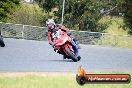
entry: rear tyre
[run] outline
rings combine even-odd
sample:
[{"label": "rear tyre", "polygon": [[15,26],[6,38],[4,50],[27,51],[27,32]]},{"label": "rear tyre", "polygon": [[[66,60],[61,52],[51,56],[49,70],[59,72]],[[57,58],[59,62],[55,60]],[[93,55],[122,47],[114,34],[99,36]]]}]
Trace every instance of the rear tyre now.
[{"label": "rear tyre", "polygon": [[0,46],[3,47],[5,46],[3,39],[3,38],[0,34]]},{"label": "rear tyre", "polygon": [[75,55],[74,52],[69,49],[67,45],[65,48],[65,49],[68,54],[72,59],[75,63],[76,61],[77,63],[78,59]]},{"label": "rear tyre", "polygon": [[79,62],[81,60],[81,56],[80,56],[77,57]]}]

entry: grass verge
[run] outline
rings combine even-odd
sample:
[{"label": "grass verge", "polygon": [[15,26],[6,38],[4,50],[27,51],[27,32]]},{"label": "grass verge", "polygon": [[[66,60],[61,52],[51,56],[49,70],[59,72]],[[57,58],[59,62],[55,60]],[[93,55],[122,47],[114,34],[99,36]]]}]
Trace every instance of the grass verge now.
[{"label": "grass verge", "polygon": [[103,41],[101,42],[103,46],[104,45],[105,45],[117,47],[131,48],[132,48],[132,36],[124,36],[120,35],[122,36],[116,35],[104,35],[101,40]]},{"label": "grass verge", "polygon": [[108,28],[107,28],[101,32],[107,33],[109,34],[104,34],[102,38],[100,39],[102,40],[99,40],[98,44],[103,45],[118,47],[131,48],[132,48],[132,36],[125,36],[129,33],[127,32],[131,29],[125,28],[127,29],[123,29],[124,24],[125,25],[123,21],[123,17],[110,16],[106,16],[104,17],[101,19],[100,19],[99,23],[106,24],[108,25]]},{"label": "grass verge", "polygon": [[[77,84],[75,76],[77,74],[69,73],[56,73],[52,72],[54,73],[0,73],[0,88],[130,88],[132,87],[132,83],[126,84],[86,84],[83,86],[81,86]],[[129,74],[132,75],[132,73]]]}]

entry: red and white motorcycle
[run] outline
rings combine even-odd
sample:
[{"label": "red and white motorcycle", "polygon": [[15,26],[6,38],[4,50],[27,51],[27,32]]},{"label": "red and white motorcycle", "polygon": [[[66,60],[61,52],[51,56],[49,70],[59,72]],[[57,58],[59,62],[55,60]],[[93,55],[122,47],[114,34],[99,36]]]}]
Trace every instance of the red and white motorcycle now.
[{"label": "red and white motorcycle", "polygon": [[79,61],[81,58],[78,54],[78,47],[77,46],[71,37],[67,35],[68,34],[60,30],[56,31],[56,32],[52,34],[52,36],[54,40],[53,39],[55,49],[59,50],[57,51],[66,56],[66,58],[71,59],[75,62]]}]

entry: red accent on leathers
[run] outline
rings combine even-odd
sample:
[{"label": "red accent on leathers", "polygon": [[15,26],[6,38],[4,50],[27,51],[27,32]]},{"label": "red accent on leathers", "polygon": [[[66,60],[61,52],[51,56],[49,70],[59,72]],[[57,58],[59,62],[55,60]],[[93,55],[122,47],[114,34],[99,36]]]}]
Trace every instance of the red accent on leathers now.
[{"label": "red accent on leathers", "polygon": [[[54,29],[53,30],[49,29],[48,30],[48,39],[49,43],[53,42],[52,36],[52,32]],[[56,29],[56,30],[59,29],[62,31],[67,32],[69,30],[64,26],[58,25]]]},{"label": "red accent on leathers", "polygon": [[69,30],[64,26],[59,26],[61,25],[57,26],[57,28],[63,30],[61,31],[67,32]]},{"label": "red accent on leathers", "polygon": [[52,33],[49,29],[48,31],[48,40],[50,44],[52,41],[52,35],[51,37]]}]

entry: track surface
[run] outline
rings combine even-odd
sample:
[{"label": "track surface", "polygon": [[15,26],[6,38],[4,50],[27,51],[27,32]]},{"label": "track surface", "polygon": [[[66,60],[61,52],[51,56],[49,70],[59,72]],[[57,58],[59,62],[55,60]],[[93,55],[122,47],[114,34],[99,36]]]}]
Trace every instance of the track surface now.
[{"label": "track surface", "polygon": [[89,45],[81,45],[81,48],[83,48],[79,50],[80,54],[82,57],[81,61],[77,62],[72,62],[72,60],[67,60],[63,61],[62,56],[54,52],[52,47],[45,41],[24,40],[20,39],[11,39],[7,38],[5,39],[4,40],[6,45],[4,48],[0,47],[0,70],[1,72],[6,71],[12,72],[15,71],[29,71],[27,72],[33,71],[31,72],[38,71],[70,71],[74,72],[77,71],[78,66],[82,65],[85,70],[88,71],[132,71],[132,49],[122,48],[105,47],[101,46]]}]

